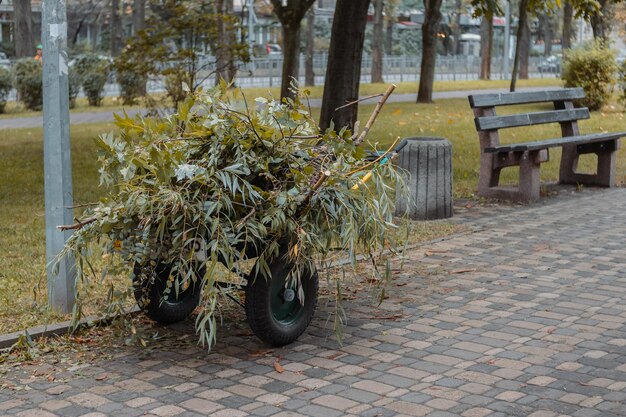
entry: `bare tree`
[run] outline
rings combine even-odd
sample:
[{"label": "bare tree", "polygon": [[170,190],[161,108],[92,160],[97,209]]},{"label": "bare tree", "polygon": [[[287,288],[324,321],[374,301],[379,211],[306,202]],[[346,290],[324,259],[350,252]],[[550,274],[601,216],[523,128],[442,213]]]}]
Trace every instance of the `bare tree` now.
[{"label": "bare tree", "polygon": [[393,54],[393,37],[394,27],[397,22],[397,9],[399,0],[386,0],[384,6],[384,10],[385,14],[384,18],[386,26],[385,31],[385,53],[389,55]]},{"label": "bare tree", "polygon": [[371,76],[371,83],[380,83],[384,82],[383,77],[383,16],[384,0],[373,0],[374,12],[374,23],[372,37],[372,44],[371,57],[372,61]]},{"label": "bare tree", "polygon": [[451,31],[453,39],[452,53],[456,56],[459,52],[459,49],[461,33],[462,28],[461,27],[460,21],[462,13],[462,0],[455,0],[454,17],[451,24]]},{"label": "bare tree", "polygon": [[315,33],[315,9],[311,8],[307,15],[306,41],[305,60],[305,85],[310,86],[314,86],[315,84],[314,61]]},{"label": "bare tree", "polygon": [[223,17],[232,15],[234,7],[233,0],[215,0],[216,15],[216,26],[218,43],[224,46],[216,51],[216,66],[215,81],[217,85],[223,79],[229,84],[235,79],[236,73],[236,66],[232,51],[232,45],[236,44],[235,34],[231,26],[229,26]]},{"label": "bare tree", "polygon": [[14,0],[13,4],[14,10],[14,25],[15,47],[16,58],[34,56],[35,50],[33,35],[32,12],[30,0]]},{"label": "bare tree", "polygon": [[481,34],[481,59],[480,80],[491,80],[491,64],[493,40],[493,19],[492,15],[488,14],[482,17],[480,28]]},{"label": "bare tree", "polygon": [[544,44],[544,56],[548,56],[552,55],[552,44],[554,36],[554,23],[550,15],[546,11],[542,11],[536,14],[539,22],[539,26],[538,28],[540,37]]},{"label": "bare tree", "polygon": [[110,27],[111,49],[111,55],[116,56],[120,54],[122,41],[121,34],[121,28],[120,5],[120,0],[111,0],[111,18]]},{"label": "bare tree", "polygon": [[437,34],[439,29],[442,16],[441,11],[442,0],[424,0],[424,22],[422,26],[422,54],[420,78],[417,100],[418,103],[432,103],[432,98],[435,71],[437,39]]},{"label": "bare tree", "polygon": [[316,0],[286,0],[286,4],[283,0],[270,0],[273,6],[273,10],[281,24],[283,31],[283,62],[281,86],[281,98],[294,96],[293,92],[289,89],[293,78],[297,79],[299,71],[299,58],[300,36],[301,23],[305,15]]},{"label": "bare tree", "polygon": [[336,110],[347,103],[358,100],[362,53],[367,17],[370,0],[337,0],[333,22],[329,54],[320,120],[320,127],[326,130],[333,122],[336,128],[348,127],[352,129],[357,117],[358,105],[352,105]]},{"label": "bare tree", "polygon": [[145,27],[145,10],[146,0],[133,0],[133,8],[132,12],[133,22],[133,33],[135,34],[144,29]]},{"label": "bare tree", "polygon": [[522,27],[522,34],[519,45],[519,79],[529,79],[529,63],[530,41],[530,29],[528,19]]}]

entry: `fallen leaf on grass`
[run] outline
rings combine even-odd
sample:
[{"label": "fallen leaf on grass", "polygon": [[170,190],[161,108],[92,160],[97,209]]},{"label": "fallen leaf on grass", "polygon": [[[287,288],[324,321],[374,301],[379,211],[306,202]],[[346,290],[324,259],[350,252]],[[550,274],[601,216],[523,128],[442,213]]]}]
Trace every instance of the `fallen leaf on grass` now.
[{"label": "fallen leaf on grass", "polygon": [[476,272],[476,268],[469,268],[465,269],[458,269],[450,271],[450,274],[458,274],[472,272]]},{"label": "fallen leaf on grass", "polygon": [[279,373],[283,373],[285,370],[283,366],[277,361],[275,361],[274,364],[274,369]]}]

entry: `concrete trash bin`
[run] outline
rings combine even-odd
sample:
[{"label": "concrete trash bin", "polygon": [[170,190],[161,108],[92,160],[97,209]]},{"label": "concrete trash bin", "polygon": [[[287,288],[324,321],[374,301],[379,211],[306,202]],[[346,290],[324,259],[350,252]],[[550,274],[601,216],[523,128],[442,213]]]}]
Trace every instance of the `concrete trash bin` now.
[{"label": "concrete trash bin", "polygon": [[452,147],[448,139],[432,137],[415,137],[407,139],[408,143],[399,154],[397,162],[399,166],[406,171],[405,179],[407,186],[407,194],[403,195],[398,191],[396,197],[396,205],[395,214],[401,216],[407,214],[412,220],[429,220],[447,218],[451,217],[453,213],[452,206]]}]

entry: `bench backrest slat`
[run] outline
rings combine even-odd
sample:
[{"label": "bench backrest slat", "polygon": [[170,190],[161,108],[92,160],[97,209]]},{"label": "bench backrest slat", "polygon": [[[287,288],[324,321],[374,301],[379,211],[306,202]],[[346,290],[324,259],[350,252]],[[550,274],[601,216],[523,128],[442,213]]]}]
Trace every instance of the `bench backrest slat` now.
[{"label": "bench backrest slat", "polygon": [[570,89],[549,90],[545,91],[527,92],[505,93],[470,95],[469,100],[472,108],[478,108],[498,106],[537,103],[544,102],[567,101],[575,100],[584,98],[584,92],[582,88],[568,88]]},{"label": "bench backrest slat", "polygon": [[536,125],[540,124],[569,122],[583,119],[587,119],[590,117],[588,108],[580,108],[576,109],[570,109],[539,112],[499,116],[475,117],[475,123],[477,131],[495,130],[505,128]]}]

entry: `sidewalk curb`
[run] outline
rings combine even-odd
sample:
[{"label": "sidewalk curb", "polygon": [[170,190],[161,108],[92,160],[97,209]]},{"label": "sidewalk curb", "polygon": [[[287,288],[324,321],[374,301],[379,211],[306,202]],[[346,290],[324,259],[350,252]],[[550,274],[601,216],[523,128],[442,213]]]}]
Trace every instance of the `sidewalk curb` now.
[{"label": "sidewalk curb", "polygon": [[[27,334],[31,339],[38,339],[42,337],[53,336],[60,336],[69,334],[72,322],[71,320],[61,322],[36,326],[27,329],[6,334],[0,334],[0,349],[6,349],[11,347],[18,341],[20,336]],[[119,316],[100,317],[96,316],[88,316],[80,321],[76,328],[82,328],[96,326],[102,326],[107,325]],[[133,314],[141,310],[136,306],[129,310],[125,315]]]},{"label": "sidewalk curb", "polygon": [[[18,342],[20,336],[28,334],[31,339],[38,339],[42,337],[53,336],[61,336],[69,333],[71,326],[71,320],[61,322],[36,326],[23,330],[5,334],[0,334],[0,350],[9,348]],[[478,232],[481,228],[469,228],[466,230],[419,243],[407,245],[398,249],[397,254],[401,256],[406,252],[417,249],[421,246],[425,246],[452,239],[461,236]],[[82,328],[96,326],[104,326],[109,324],[112,320],[119,316],[109,317],[90,316],[81,320],[77,327]],[[321,270],[347,265],[353,262],[348,258],[343,258],[334,261],[324,266]],[[368,259],[363,255],[358,255],[356,261],[362,262]],[[136,306],[126,314],[134,314],[141,310]],[[385,250],[384,255],[391,254],[390,250]]]}]

